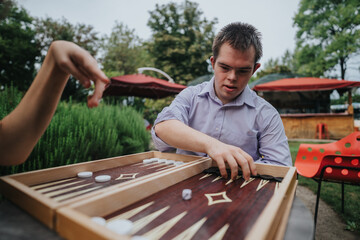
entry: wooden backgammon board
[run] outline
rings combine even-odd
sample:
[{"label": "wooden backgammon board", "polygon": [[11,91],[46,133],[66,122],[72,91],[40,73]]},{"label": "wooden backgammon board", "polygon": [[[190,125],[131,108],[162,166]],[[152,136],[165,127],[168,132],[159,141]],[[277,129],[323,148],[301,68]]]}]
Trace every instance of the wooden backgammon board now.
[{"label": "wooden backgammon board", "polygon": [[[65,206],[106,193],[112,192],[116,192],[117,189],[137,181],[143,181],[154,176],[176,169],[188,168],[194,164],[198,164],[204,161],[209,161],[209,158],[152,151],[143,153],[105,159],[53,168],[11,175],[0,178],[0,188],[1,194],[42,222],[51,229],[55,228],[57,219],[56,214],[57,210]],[[97,182],[93,180],[100,175],[106,175],[111,176],[111,180],[106,182]],[[87,171],[93,172],[93,176],[89,178],[78,178],[77,173]],[[144,164],[142,160],[154,158],[165,160],[159,163]],[[172,164],[166,164],[165,159],[172,162]],[[175,162],[180,164],[175,166]]]},{"label": "wooden backgammon board", "polygon": [[[282,239],[285,233],[287,221],[297,184],[295,168],[269,165],[257,164],[258,176],[254,176],[246,182],[240,175],[236,180],[223,179],[210,169],[217,166],[210,159],[206,159],[185,168],[174,169],[156,174],[141,181],[133,182],[116,189],[64,207],[57,211],[56,231],[63,237],[67,239],[131,239],[135,236],[147,239]],[[131,232],[127,235],[120,235],[113,231],[109,230],[106,226],[120,219],[129,220],[134,224]],[[192,196],[191,200],[184,200],[181,193],[183,189],[192,189]],[[100,217],[106,220],[105,226],[91,220],[95,217]]]}]

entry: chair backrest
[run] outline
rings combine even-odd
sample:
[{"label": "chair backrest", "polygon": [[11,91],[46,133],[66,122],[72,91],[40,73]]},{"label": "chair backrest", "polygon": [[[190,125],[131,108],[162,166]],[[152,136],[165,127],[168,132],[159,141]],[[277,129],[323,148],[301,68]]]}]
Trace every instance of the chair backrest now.
[{"label": "chair backrest", "polygon": [[359,162],[360,158],[360,155],[353,155],[349,156],[341,155],[328,155],[323,158],[320,169],[325,168],[323,174],[323,179],[327,179],[360,184],[360,166]]},{"label": "chair backrest", "polygon": [[325,165],[322,161],[325,156],[330,155],[338,155],[351,156],[360,155],[360,131],[357,131],[336,142],[324,144],[301,144],[295,161],[295,166],[297,169],[299,174],[303,176],[312,178],[315,177],[319,177],[321,171],[321,167]]}]

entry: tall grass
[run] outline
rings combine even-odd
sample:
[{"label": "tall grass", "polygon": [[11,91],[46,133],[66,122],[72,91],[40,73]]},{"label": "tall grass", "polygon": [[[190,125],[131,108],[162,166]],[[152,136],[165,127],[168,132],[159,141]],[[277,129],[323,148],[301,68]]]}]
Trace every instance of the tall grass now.
[{"label": "tall grass", "polygon": [[[341,184],[329,182],[322,182],[321,187],[321,193],[320,197],[339,214],[347,225],[347,229],[352,231],[356,231],[360,235],[360,186],[349,185],[345,185],[345,210],[343,214],[341,211]],[[314,180],[307,178],[303,177],[299,175],[299,184],[307,187],[311,190],[316,194],[318,185]],[[289,142],[289,145],[293,161],[294,164],[296,157],[299,148],[300,142]],[[320,218],[321,214],[317,217]]]},{"label": "tall grass", "polygon": [[[150,136],[145,128],[142,116],[137,112],[130,108],[107,105],[100,105],[98,108],[88,109],[85,104],[61,102],[58,107],[54,116],[49,126],[37,144],[25,163],[17,166],[0,168],[0,174],[3,175],[32,170],[46,168],[75,163],[145,151],[148,150]],[[7,98],[1,97],[4,94],[0,93],[0,106],[5,105],[8,107],[0,109],[1,116],[5,116],[4,111],[10,112],[10,107],[6,105]],[[12,88],[14,98],[19,101],[16,92]],[[15,107],[16,103],[10,106]],[[10,91],[7,88],[6,92]],[[7,97],[12,97],[8,94]]]},{"label": "tall grass", "polygon": [[20,101],[23,96],[24,95],[15,88],[11,86],[12,87],[4,87],[4,89],[0,90],[0,119],[2,119],[16,107]]}]

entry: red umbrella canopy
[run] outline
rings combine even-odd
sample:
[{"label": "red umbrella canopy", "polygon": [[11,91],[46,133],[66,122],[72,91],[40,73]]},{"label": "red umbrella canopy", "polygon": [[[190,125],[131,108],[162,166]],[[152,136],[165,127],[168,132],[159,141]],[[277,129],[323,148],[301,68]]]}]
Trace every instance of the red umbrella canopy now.
[{"label": "red umbrella canopy", "polygon": [[131,75],[126,75],[114,77],[110,78],[110,84],[106,88],[104,92],[103,96],[136,96],[140,97],[153,98],[157,99],[176,94],[183,90],[186,86],[174,83],[169,82],[164,80],[152,77],[142,74],[135,74]]},{"label": "red umbrella canopy", "polygon": [[262,84],[256,85],[252,90],[259,91],[312,91],[329,90],[345,88],[360,87],[360,82],[356,81],[352,81],[332,79],[319,78],[307,77],[301,78],[291,78],[278,80]]}]

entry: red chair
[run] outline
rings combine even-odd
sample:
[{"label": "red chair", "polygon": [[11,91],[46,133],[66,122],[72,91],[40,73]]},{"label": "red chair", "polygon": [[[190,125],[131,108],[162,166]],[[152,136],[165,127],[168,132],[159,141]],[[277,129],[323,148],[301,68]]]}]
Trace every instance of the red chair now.
[{"label": "red chair", "polygon": [[316,127],[316,131],[315,138],[322,139],[329,139],[329,134],[327,128],[327,124],[323,123],[318,123]]},{"label": "red chair", "polygon": [[336,142],[325,144],[300,144],[295,162],[295,166],[299,175],[306,177],[311,178],[318,182],[318,187],[314,221],[316,226],[318,207],[320,194],[321,184],[322,181],[330,181],[342,184],[342,210],[344,213],[344,184],[353,184],[360,185],[360,131],[357,131]]}]

